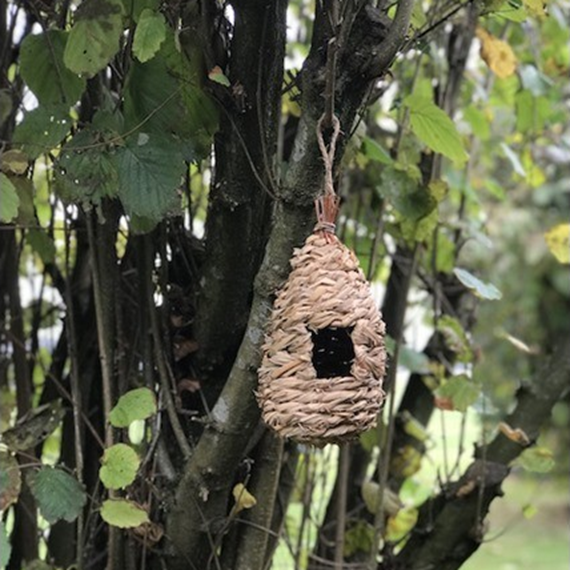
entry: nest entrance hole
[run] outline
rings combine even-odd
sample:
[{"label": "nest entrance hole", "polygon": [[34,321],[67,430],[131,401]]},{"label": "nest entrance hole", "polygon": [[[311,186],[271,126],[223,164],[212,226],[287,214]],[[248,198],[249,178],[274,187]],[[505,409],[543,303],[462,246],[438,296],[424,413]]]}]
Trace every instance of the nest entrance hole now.
[{"label": "nest entrance hole", "polygon": [[311,331],[312,343],[313,343],[312,362],[318,378],[346,377],[351,375],[351,369],[355,356],[354,347],[351,334],[354,327],[341,328],[339,327],[328,327],[315,331]]}]

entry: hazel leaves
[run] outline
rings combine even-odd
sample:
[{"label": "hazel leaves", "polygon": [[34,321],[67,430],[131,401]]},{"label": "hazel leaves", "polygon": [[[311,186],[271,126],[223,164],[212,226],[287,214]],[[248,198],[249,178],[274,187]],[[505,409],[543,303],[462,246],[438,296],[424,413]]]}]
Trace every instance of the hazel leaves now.
[{"label": "hazel leaves", "polygon": [[404,105],[409,109],[411,127],[415,135],[427,146],[435,152],[440,153],[455,162],[464,163],[468,157],[460,136],[451,118],[428,97],[418,94],[412,94],[404,99]]}]

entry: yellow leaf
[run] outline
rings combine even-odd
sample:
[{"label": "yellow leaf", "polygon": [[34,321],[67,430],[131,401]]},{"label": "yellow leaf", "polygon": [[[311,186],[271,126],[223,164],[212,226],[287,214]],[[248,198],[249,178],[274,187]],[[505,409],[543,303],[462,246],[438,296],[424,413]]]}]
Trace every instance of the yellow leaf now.
[{"label": "yellow leaf", "polygon": [[506,42],[495,37],[479,26],[476,34],[481,43],[480,54],[483,59],[496,76],[503,79],[509,77],[515,73],[517,65],[516,57],[511,47]]},{"label": "yellow leaf", "polygon": [[546,7],[546,2],[542,0],[523,0],[523,3],[528,14],[531,16],[542,18],[547,16]]},{"label": "yellow leaf", "polygon": [[559,262],[565,264],[570,263],[570,224],[560,224],[552,228],[547,232],[544,235],[547,245],[552,254],[556,257]]},{"label": "yellow leaf", "polygon": [[410,445],[407,445],[402,448],[398,449],[393,455],[390,462],[390,472],[393,476],[406,478],[412,476],[421,468],[422,454],[416,449]]},{"label": "yellow leaf", "polygon": [[239,483],[234,486],[233,491],[233,495],[236,502],[234,508],[234,514],[238,513],[244,509],[249,509],[256,505],[257,501],[255,497],[250,493],[242,483]]},{"label": "yellow leaf", "polygon": [[400,510],[396,515],[389,518],[387,523],[386,534],[386,540],[389,542],[396,542],[402,539],[412,531],[418,519],[418,509],[411,507],[407,507]]},{"label": "yellow leaf", "polygon": [[520,428],[513,428],[505,422],[500,422],[498,427],[500,432],[504,435],[509,439],[525,447],[530,445],[530,440],[527,434]]},{"label": "yellow leaf", "polygon": [[[361,495],[368,510],[371,514],[375,514],[378,510],[380,495],[380,485],[376,482],[369,480],[364,482],[361,488]],[[390,516],[395,516],[403,506],[397,494],[389,488],[385,488],[383,493],[382,500],[382,510]]]}]

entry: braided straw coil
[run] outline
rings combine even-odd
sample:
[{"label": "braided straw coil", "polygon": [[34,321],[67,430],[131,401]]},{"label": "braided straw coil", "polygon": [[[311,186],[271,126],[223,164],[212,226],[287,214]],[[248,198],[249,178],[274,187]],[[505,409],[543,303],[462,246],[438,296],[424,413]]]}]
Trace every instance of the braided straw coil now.
[{"label": "braided straw coil", "polygon": [[[386,357],[384,338],[385,327],[366,280],[355,256],[335,235],[324,231],[316,231],[306,241],[303,247],[295,251],[291,261],[292,271],[286,283],[276,298],[263,352],[262,364],[259,370],[259,386],[257,396],[264,422],[284,437],[319,446],[346,441],[374,426],[384,398],[382,387]],[[326,331],[334,336],[343,328],[352,357],[342,368],[342,373],[319,378],[315,362],[315,333]],[[330,345],[320,353],[329,354]]]}]

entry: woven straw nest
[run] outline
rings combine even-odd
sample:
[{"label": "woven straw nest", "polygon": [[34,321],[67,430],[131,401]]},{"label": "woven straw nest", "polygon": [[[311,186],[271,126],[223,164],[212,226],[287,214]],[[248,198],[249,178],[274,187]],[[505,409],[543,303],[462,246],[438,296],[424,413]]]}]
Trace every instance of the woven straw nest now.
[{"label": "woven straw nest", "polygon": [[259,370],[259,387],[257,395],[264,421],[281,435],[302,442],[321,446],[327,443],[339,443],[352,439],[375,424],[384,396],[382,385],[385,368],[384,324],[356,258],[334,235],[320,231],[311,235],[300,250],[296,250],[291,261],[292,271],[288,280],[276,299],[263,352],[262,364]]}]

